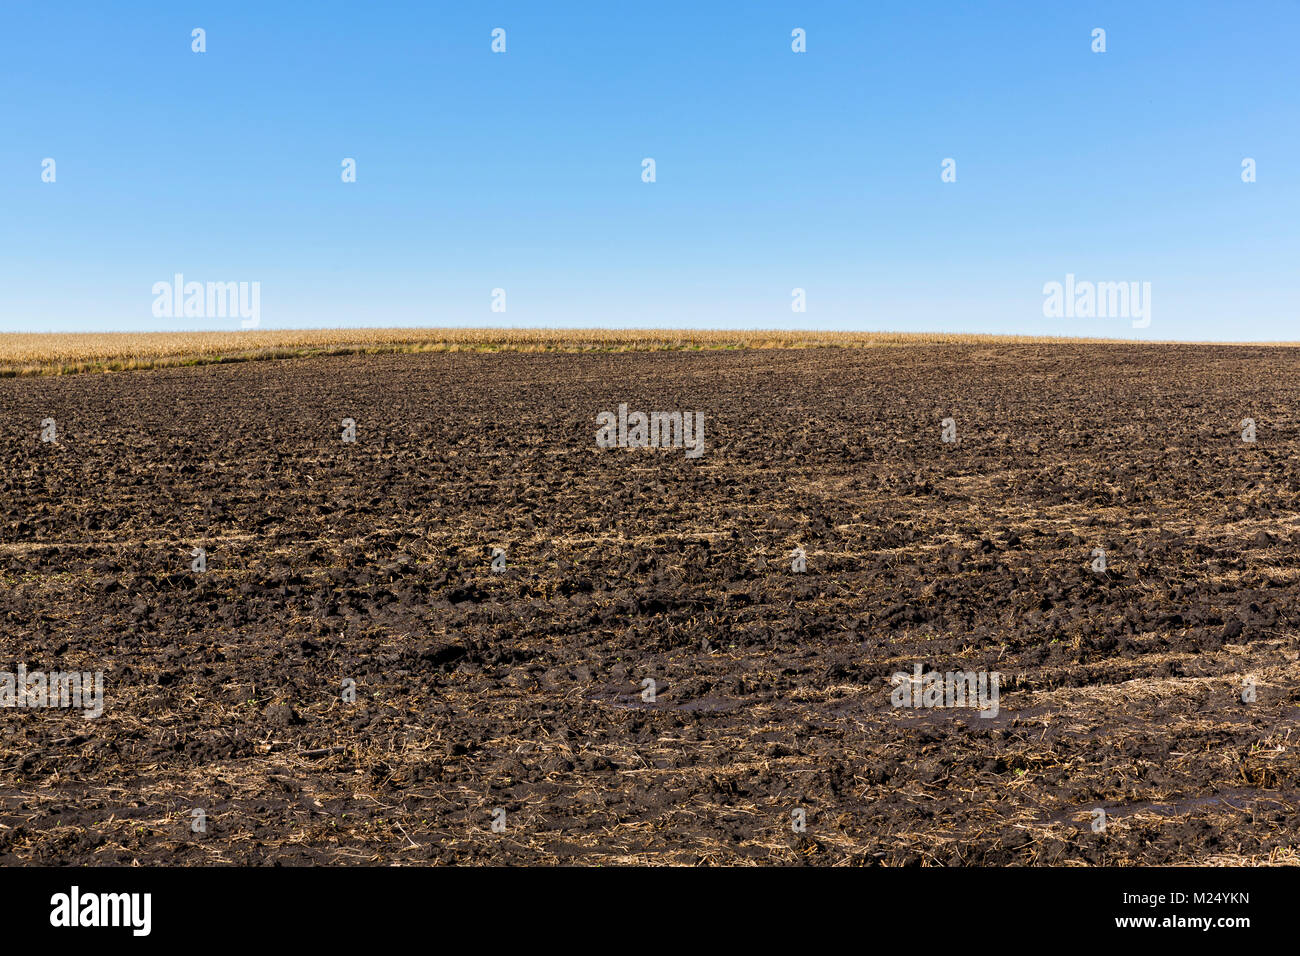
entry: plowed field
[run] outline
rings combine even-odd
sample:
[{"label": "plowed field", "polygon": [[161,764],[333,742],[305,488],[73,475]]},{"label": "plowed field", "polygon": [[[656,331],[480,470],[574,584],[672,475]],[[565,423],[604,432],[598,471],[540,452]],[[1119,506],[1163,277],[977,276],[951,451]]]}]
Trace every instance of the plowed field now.
[{"label": "plowed field", "polygon": [[[0,381],[0,669],[103,671],[103,716],[53,706],[0,709],[0,863],[535,863],[1086,864],[1295,863],[1300,802],[1300,351],[1286,348],[1053,344],[605,354],[451,353],[356,355]],[[704,450],[597,447],[596,416],[628,409],[703,413]],[[997,713],[968,706],[893,707],[893,674],[926,671],[998,674]]]}]

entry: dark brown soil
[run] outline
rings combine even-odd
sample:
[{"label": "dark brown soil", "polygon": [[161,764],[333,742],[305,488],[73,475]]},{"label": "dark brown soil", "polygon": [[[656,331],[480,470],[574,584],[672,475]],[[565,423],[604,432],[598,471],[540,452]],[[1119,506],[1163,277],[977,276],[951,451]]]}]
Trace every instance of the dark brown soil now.
[{"label": "dark brown soil", "polygon": [[[632,354],[437,354],[347,357],[0,381],[0,668],[104,670],[107,709],[97,720],[64,710],[0,709],[0,863],[537,863],[1090,864],[1295,863],[1300,820],[1300,349],[1246,347],[1053,345]],[[627,402],[633,410],[701,410],[707,451],[597,449],[595,415]],[[1000,673],[1000,713],[890,707],[891,673],[926,668]],[[192,548],[207,549],[208,571],[191,572]],[[39,440],[44,418],[57,420],[58,443]],[[357,443],[341,442],[341,419],[356,419]],[[806,549],[807,573],[791,572],[789,553]],[[491,571],[492,548],[506,549],[506,572]],[[206,812],[207,833],[191,832],[192,810]],[[1256,420],[1257,442],[1241,440],[1243,418]],[[1092,571],[1093,548],[1106,550],[1108,571]],[[939,440],[952,416],[959,442]]]}]

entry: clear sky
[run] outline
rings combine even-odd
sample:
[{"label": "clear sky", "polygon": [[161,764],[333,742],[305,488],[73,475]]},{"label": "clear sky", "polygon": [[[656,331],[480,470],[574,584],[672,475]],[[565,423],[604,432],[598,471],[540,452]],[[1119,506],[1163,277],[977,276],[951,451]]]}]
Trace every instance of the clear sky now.
[{"label": "clear sky", "polygon": [[[0,331],[238,328],[237,319],[154,317],[156,282],[259,282],[262,328],[379,325],[644,326],[972,331],[1199,339],[1300,339],[1300,5],[1294,0],[1082,3],[674,2],[632,3],[232,2],[3,0],[0,16]],[[1044,316],[1044,285],[1070,275],[1088,282],[1150,282],[1150,326],[1136,329],[1127,317]],[[341,181],[343,159],[356,159],[356,183]],[[506,30],[506,53],[492,53],[492,30]],[[192,52],[192,29],[206,30],[206,53]],[[1242,182],[1242,159],[1255,159],[1257,182]],[[791,51],[793,29],[806,30],[806,53]],[[642,159],[655,159],[656,182],[642,182]],[[792,289],[805,289],[806,312],[792,312]],[[506,312],[492,312],[494,288],[506,289]],[[1106,53],[1093,53],[1093,29],[1105,29]],[[940,180],[946,158],[955,160],[956,182]],[[44,159],[55,159],[55,182],[42,182]]]}]

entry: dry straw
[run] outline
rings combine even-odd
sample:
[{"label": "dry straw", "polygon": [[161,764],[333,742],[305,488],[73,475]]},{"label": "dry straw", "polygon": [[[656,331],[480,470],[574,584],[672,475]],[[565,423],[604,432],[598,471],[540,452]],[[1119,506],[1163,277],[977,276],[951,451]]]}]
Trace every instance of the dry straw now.
[{"label": "dry straw", "polygon": [[258,330],[137,333],[0,333],[0,376],[109,371],[296,357],[308,355],[377,352],[465,351],[627,351],[766,348],[868,347],[922,345],[1034,344],[1056,342],[1102,342],[1115,340],[931,333],[629,329],[372,328],[366,329]]}]

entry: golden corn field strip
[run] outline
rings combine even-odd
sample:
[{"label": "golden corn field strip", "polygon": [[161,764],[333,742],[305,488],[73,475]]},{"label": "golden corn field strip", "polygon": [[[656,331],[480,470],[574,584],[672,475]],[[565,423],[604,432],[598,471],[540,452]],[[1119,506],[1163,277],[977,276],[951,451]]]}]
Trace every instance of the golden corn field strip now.
[{"label": "golden corn field strip", "polygon": [[1041,344],[1055,341],[1086,342],[1121,342],[1117,339],[927,333],[750,330],[419,328],[355,329],[257,330],[135,333],[0,333],[0,376],[110,371],[194,364],[286,358],[324,353],[447,351],[631,351],[768,348],[872,347],[902,345]]}]

